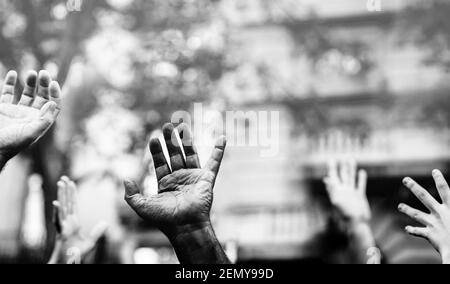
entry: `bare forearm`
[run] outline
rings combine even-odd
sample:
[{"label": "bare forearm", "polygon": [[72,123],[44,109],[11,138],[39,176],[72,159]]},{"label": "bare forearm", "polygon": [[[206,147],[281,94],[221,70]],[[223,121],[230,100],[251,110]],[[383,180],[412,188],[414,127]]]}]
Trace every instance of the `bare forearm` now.
[{"label": "bare forearm", "polygon": [[173,234],[173,237],[169,237],[179,260],[181,264],[230,264],[229,260],[217,239],[211,224],[206,224],[203,226],[197,226],[193,227],[189,226]]},{"label": "bare forearm", "polygon": [[442,251],[441,254],[443,264],[450,265],[450,249],[448,250]]},{"label": "bare forearm", "polygon": [[369,224],[364,222],[358,222],[354,223],[350,223],[348,227],[348,236],[349,236],[352,255],[356,263],[361,264],[366,264],[368,260],[368,256],[367,253],[370,249],[375,247],[376,243],[371,229]]},{"label": "bare forearm", "polygon": [[53,265],[60,263],[60,257],[63,245],[61,240],[57,240],[55,243],[55,247],[53,251],[50,259],[48,263],[48,264]]}]

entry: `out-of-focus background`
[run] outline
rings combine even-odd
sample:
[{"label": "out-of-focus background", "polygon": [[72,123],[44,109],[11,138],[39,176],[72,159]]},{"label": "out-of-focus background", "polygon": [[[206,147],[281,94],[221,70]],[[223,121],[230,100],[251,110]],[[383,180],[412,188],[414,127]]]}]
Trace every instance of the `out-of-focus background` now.
[{"label": "out-of-focus background", "polygon": [[[79,184],[83,231],[88,232],[99,220],[110,224],[105,263],[175,263],[176,259],[166,238],[155,229],[142,223],[123,201],[122,179],[133,178],[141,182],[149,193],[155,192],[156,184],[146,142],[178,110],[193,111],[193,103],[201,103],[204,109],[227,111],[278,111],[281,123],[274,129],[280,151],[270,157],[261,157],[259,147],[229,147],[216,188],[213,221],[219,238],[234,261],[256,263],[275,261],[333,263],[345,262],[347,243],[333,226],[329,201],[322,183],[327,159],[353,155],[370,174],[368,193],[374,214],[372,226],[385,263],[440,263],[438,255],[425,241],[408,237],[402,230],[409,221],[395,212],[399,201],[421,207],[401,184],[402,176],[411,175],[436,194],[430,175],[435,167],[447,172],[450,159],[450,79],[450,1],[443,0],[71,0],[1,0],[0,5],[0,78],[10,69],[18,70],[22,79],[28,69],[47,69],[63,86],[63,111],[56,127],[40,143],[10,163],[0,176],[0,262],[44,262],[51,251],[54,240],[51,203],[56,197],[56,182],[62,174],[67,174]],[[210,148],[202,147],[201,158],[208,159]],[[244,125],[265,134],[268,130],[254,125]]]}]

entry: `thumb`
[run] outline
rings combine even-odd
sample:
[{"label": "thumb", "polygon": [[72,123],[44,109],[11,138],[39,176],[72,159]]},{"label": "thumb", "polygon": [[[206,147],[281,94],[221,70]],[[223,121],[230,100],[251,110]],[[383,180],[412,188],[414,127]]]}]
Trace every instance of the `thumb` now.
[{"label": "thumb", "polygon": [[324,177],[326,178],[322,178],[324,179],[322,180],[325,185],[325,188],[328,194],[331,195],[333,189],[332,182],[332,181],[330,177]]},{"label": "thumb", "polygon": [[58,114],[57,113],[57,104],[54,102],[48,102],[41,108],[40,112],[40,116],[38,119],[31,123],[30,127],[31,129],[32,135],[39,138],[43,136],[48,129],[52,126],[55,121]]},{"label": "thumb", "polygon": [[52,220],[55,227],[57,233],[60,234],[62,233],[62,229],[60,217],[60,204],[58,201],[54,201],[53,204],[53,220]]},{"label": "thumb", "polygon": [[140,193],[140,189],[138,185],[133,181],[126,180],[124,181],[125,191],[125,198],[130,198],[136,195],[139,195]]},{"label": "thumb", "polygon": [[367,172],[364,170],[360,170],[358,174],[358,188],[359,192],[365,195],[367,190],[367,186],[368,176]]},{"label": "thumb", "polygon": [[131,208],[139,214],[139,211],[145,201],[144,197],[141,193],[141,191],[138,185],[133,181],[124,181],[125,191],[125,200]]},{"label": "thumb", "polygon": [[221,136],[217,141],[210,159],[209,160],[206,165],[205,168],[210,171],[213,172],[214,176],[216,177],[219,171],[225,151],[227,141],[225,136]]}]

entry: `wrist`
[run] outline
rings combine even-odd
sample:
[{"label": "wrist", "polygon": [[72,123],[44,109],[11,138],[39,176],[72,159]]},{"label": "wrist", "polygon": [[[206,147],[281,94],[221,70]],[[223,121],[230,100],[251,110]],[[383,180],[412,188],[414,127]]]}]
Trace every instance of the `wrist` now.
[{"label": "wrist", "polygon": [[171,242],[176,242],[180,243],[185,241],[184,240],[195,238],[200,238],[209,235],[212,230],[212,225],[209,220],[203,222],[188,224],[171,226],[170,228],[166,228],[162,230]]},{"label": "wrist", "polygon": [[450,264],[450,247],[445,247],[447,248],[441,249],[441,255],[443,264]]},{"label": "wrist", "polygon": [[356,242],[358,245],[367,249],[372,248],[370,247],[375,247],[376,243],[373,234],[370,224],[368,221],[360,220],[353,220],[348,223],[347,230],[347,234],[351,240]]},{"label": "wrist", "polygon": [[210,221],[200,223],[178,226],[169,232],[171,233],[164,232],[169,239],[174,249],[181,264],[226,264],[230,263],[221,246],[216,236]]},{"label": "wrist", "polygon": [[63,245],[63,243],[61,239],[57,237],[55,241],[55,243],[53,251],[49,261],[48,264],[57,264],[61,262],[61,257]]},{"label": "wrist", "polygon": [[370,220],[362,219],[348,219],[347,224],[347,228],[352,229],[357,229],[369,227],[370,229]]}]

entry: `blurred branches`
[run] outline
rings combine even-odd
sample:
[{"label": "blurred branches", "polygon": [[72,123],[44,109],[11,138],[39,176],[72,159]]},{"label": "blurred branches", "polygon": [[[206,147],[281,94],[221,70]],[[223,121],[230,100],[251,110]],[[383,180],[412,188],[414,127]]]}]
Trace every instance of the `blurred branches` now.
[{"label": "blurred branches", "polygon": [[424,63],[428,65],[433,65],[441,67],[448,71],[450,67],[450,20],[449,16],[450,12],[450,2],[445,0],[431,0],[427,1],[415,1],[406,9],[402,12],[399,23],[400,32],[403,36],[401,40],[402,44],[412,43],[428,51],[428,56],[424,59]]}]

